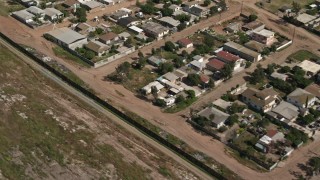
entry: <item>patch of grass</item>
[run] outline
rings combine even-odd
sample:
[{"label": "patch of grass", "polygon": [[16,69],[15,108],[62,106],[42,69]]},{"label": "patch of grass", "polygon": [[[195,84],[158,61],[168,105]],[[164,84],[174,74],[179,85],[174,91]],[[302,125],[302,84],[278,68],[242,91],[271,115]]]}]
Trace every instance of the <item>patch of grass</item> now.
[{"label": "patch of grass", "polygon": [[261,172],[267,172],[267,170],[262,167],[258,165],[254,162],[248,159],[244,158],[241,157],[239,152],[236,151],[230,148],[226,148],[226,153],[231,156],[239,162],[244,165],[256,171]]},{"label": "patch of grass", "polygon": [[188,107],[198,99],[196,98],[191,98],[193,99],[189,99],[182,103],[175,104],[174,106],[170,107],[165,109],[164,112],[169,113],[175,113],[180,111],[183,110]]},{"label": "patch of grass", "polygon": [[87,68],[92,67],[89,64],[83,61],[79,58],[73,55],[62,48],[58,46],[56,46],[52,48],[53,51],[56,56],[64,59],[72,61],[84,67],[89,67]]},{"label": "patch of grass", "polygon": [[166,51],[162,51],[160,54],[162,58],[167,59],[167,60],[174,59],[180,56],[178,56],[178,55],[172,52]]},{"label": "patch of grass", "polygon": [[300,50],[292,54],[288,57],[288,59],[292,59],[296,61],[301,61],[313,59],[319,59],[320,57],[314,54],[313,53],[306,50]]},{"label": "patch of grass", "polygon": [[171,173],[170,172],[166,167],[160,166],[158,170],[160,174],[164,175],[166,177],[171,177]]},{"label": "patch of grass", "polygon": [[131,68],[128,76],[129,78],[125,81],[122,83],[125,88],[133,92],[136,92],[151,82],[155,80],[158,76],[158,74],[154,72],[152,73],[150,69],[144,68],[142,70]]},{"label": "patch of grass", "polygon": [[314,2],[314,0],[304,0],[298,1],[292,0],[272,0],[271,3],[267,3],[263,0],[260,0],[260,2],[263,2],[263,8],[273,13],[277,13],[279,9],[280,8],[285,5],[289,7],[293,6],[292,5],[292,2],[294,1],[300,4],[302,8],[303,7],[304,7],[309,4]]},{"label": "patch of grass", "polygon": [[0,0],[0,16],[5,16],[9,15],[9,13],[16,11],[18,11],[24,9],[24,7],[20,4],[17,2],[12,1],[8,1]]},{"label": "patch of grass", "polygon": [[125,31],[127,29],[123,27],[118,25],[113,25],[115,26],[110,27],[111,31],[117,34],[119,34]]}]

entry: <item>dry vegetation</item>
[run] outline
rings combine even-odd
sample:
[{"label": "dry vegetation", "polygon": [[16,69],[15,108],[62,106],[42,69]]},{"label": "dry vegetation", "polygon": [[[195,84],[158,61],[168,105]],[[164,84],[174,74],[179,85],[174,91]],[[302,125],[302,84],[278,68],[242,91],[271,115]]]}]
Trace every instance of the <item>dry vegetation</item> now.
[{"label": "dry vegetation", "polygon": [[110,121],[105,117],[70,95],[37,72],[32,70],[4,47],[0,45],[0,161],[0,179],[42,179],[46,178],[53,179],[160,179],[168,178],[173,179],[196,179],[195,176],[137,138],[131,136],[123,129]]}]

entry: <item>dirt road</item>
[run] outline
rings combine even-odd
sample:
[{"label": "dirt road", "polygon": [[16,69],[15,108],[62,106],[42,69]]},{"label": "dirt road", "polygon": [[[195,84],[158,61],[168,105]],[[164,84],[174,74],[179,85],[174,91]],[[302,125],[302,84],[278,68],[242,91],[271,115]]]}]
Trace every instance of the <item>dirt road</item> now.
[{"label": "dirt road", "polygon": [[[61,59],[57,58],[59,62],[65,65],[87,83],[87,84],[104,98],[108,99],[117,106],[126,108],[134,112],[172,134],[180,138],[194,148],[205,153],[226,166],[246,179],[291,179],[290,169],[297,168],[297,163],[300,163],[308,154],[308,149],[315,149],[319,152],[314,142],[306,147],[301,148],[298,152],[294,152],[292,156],[286,160],[286,164],[283,168],[279,168],[267,173],[259,173],[244,166],[231,157],[225,154],[225,149],[223,144],[206,136],[204,136],[194,131],[190,125],[186,123],[184,119],[179,116],[187,111],[174,114],[168,114],[162,113],[160,109],[149,103],[145,102],[138,98],[131,92],[119,85],[103,81],[103,77],[107,74],[112,73],[118,64],[138,55],[132,54],[129,56],[121,59],[113,63],[98,69],[82,69]],[[29,29],[20,23],[11,18],[0,18],[0,22],[8,25],[0,27],[1,31],[8,35],[18,42],[32,46],[36,48],[40,51],[50,56],[54,56],[51,47],[52,45],[39,36],[42,35]],[[272,62],[279,63],[283,62],[288,55],[299,49],[306,49],[316,53],[316,49],[320,47],[318,39],[313,35],[303,29],[297,28],[296,37],[292,46],[278,53],[272,55],[261,63],[265,65]],[[291,37],[293,26],[283,26],[277,23],[278,17],[254,6],[251,1],[243,4],[258,12],[260,20],[264,22],[267,26],[280,33]],[[223,84],[212,92],[200,98],[192,107],[200,107],[204,104],[212,101],[231,88],[244,81],[245,72],[242,72],[232,79]],[[218,16],[211,18],[172,36],[167,39],[173,41],[185,36],[189,35],[198,30],[216,23]],[[222,18],[228,18],[228,15],[233,15],[239,12],[240,8],[239,4],[230,5],[230,10],[228,14],[223,14]],[[151,46],[144,47],[141,51],[145,52],[150,52],[152,48],[162,46],[165,40],[154,42]],[[252,71],[253,67],[247,70]],[[124,97],[118,93],[119,91]]]}]

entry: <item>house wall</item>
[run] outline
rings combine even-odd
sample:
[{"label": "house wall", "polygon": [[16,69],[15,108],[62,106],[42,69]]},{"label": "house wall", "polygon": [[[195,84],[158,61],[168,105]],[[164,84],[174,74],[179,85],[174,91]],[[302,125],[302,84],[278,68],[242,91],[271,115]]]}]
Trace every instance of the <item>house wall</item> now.
[{"label": "house wall", "polygon": [[82,47],[83,45],[88,43],[87,38],[83,38],[85,39],[82,39],[68,45],[66,46],[69,47],[70,49],[74,49],[73,50],[77,48],[78,47]]}]

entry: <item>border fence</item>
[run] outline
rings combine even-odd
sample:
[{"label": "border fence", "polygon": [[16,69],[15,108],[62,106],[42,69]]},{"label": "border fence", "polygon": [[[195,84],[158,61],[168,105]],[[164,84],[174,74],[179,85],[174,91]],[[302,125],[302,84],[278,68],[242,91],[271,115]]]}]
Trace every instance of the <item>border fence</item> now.
[{"label": "border fence", "polygon": [[145,134],[154,139],[159,143],[163,145],[180,156],[184,158],[203,171],[212,176],[218,179],[224,180],[226,179],[223,175],[219,173],[191,155],[176,146],[152,131],[148,129],[125,114],[110,104],[98,97],[94,94],[83,87],[79,85],[61,73],[59,72],[31,53],[29,52],[18,44],[2,33],[0,31],[0,37],[16,48],[27,56],[46,69],[58,77],[66,83],[82,93],[100,105],[119,117],[126,122]]}]

